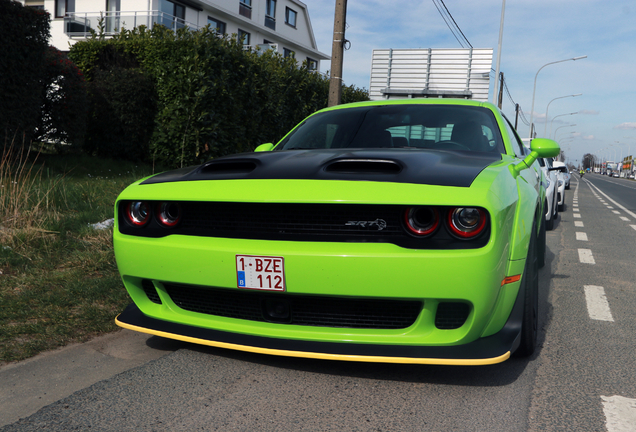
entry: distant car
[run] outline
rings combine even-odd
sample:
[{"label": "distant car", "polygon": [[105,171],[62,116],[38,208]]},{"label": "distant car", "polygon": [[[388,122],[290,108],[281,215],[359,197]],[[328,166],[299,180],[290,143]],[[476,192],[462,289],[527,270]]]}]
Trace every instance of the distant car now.
[{"label": "distant car", "polygon": [[552,167],[559,168],[559,172],[563,173],[563,178],[566,190],[570,190],[570,173],[567,168],[567,167],[563,162],[559,161],[555,161]]},{"label": "distant car", "polygon": [[550,230],[554,229],[555,222],[558,217],[558,194],[557,192],[558,182],[556,170],[550,170],[552,163],[552,158],[540,158],[538,161],[544,174],[543,177],[544,187],[546,191],[546,196],[544,208],[545,208],[545,213],[546,229]]},{"label": "distant car", "polygon": [[567,169],[563,163],[558,161],[554,161],[551,169],[549,170],[557,172],[557,188],[556,186],[557,194],[557,201],[558,211],[560,212],[564,211],[565,205],[565,197],[566,181],[565,176],[570,174],[567,174]]},{"label": "distant car", "polygon": [[375,101],[329,107],[308,117],[276,144],[261,144],[255,152],[216,158],[198,166],[179,169],[140,180],[122,191],[115,204],[114,251],[122,281],[133,301],[115,320],[121,327],[193,343],[257,353],[333,360],[456,365],[480,365],[504,362],[513,353],[527,357],[535,351],[539,322],[538,267],[545,261],[545,189],[537,159],[558,156],[559,144],[549,139],[533,139],[529,151],[499,109],[492,104],[468,100],[431,98]]},{"label": "distant car", "polygon": [[614,172],[612,176],[615,178],[619,178],[620,177],[618,173]]}]

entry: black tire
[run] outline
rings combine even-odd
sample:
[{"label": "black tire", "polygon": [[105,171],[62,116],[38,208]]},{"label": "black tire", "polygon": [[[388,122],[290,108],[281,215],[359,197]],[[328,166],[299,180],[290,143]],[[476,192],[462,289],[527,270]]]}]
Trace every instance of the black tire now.
[{"label": "black tire", "polygon": [[541,220],[540,229],[537,241],[537,260],[538,268],[543,268],[545,265],[546,250],[547,246],[546,235],[546,225],[545,216]]},{"label": "black tire", "polygon": [[565,208],[565,203],[561,204],[558,205],[558,210],[559,212],[563,212]]},{"label": "black tire", "polygon": [[522,321],[521,338],[520,344],[514,354],[516,357],[527,357],[533,354],[537,346],[538,330],[538,314],[539,310],[538,299],[538,275],[537,240],[534,234],[531,238],[523,276],[520,289],[524,299],[524,305]]},{"label": "black tire", "polygon": [[[553,230],[554,228],[555,220],[554,216],[554,212],[550,214],[550,218],[547,220],[546,221],[546,229],[549,230]],[[547,211],[547,200],[545,205],[546,209]]]}]

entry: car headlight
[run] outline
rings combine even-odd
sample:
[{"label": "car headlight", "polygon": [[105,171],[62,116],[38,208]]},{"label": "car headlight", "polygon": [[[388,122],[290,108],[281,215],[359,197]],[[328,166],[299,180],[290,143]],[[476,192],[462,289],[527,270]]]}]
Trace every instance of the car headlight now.
[{"label": "car headlight", "polygon": [[129,223],[136,227],[141,227],[145,225],[149,222],[151,214],[150,211],[150,206],[147,202],[143,201],[132,201],[127,204],[125,211],[125,215]]},{"label": "car headlight", "polygon": [[163,202],[158,204],[157,215],[159,221],[162,226],[169,228],[175,227],[179,223],[181,219],[181,207],[178,203],[172,202]]},{"label": "car headlight", "polygon": [[410,233],[419,236],[426,236],[434,233],[440,225],[440,216],[439,211],[434,207],[420,206],[418,207],[413,207],[406,209],[404,216],[407,227]]},{"label": "car headlight", "polygon": [[487,219],[486,214],[482,209],[469,207],[463,208],[459,207],[457,208],[453,208],[448,211],[448,225],[452,234],[460,238],[467,239],[473,238],[479,235],[486,227],[486,223]]}]

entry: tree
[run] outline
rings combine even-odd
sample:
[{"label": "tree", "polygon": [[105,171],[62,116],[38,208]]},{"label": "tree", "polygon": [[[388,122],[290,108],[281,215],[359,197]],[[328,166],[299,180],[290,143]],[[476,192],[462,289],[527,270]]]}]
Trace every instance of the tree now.
[{"label": "tree", "polygon": [[595,164],[596,164],[596,156],[592,154],[588,153],[586,153],[583,157],[582,163],[583,169],[587,169],[588,168],[593,169]]}]

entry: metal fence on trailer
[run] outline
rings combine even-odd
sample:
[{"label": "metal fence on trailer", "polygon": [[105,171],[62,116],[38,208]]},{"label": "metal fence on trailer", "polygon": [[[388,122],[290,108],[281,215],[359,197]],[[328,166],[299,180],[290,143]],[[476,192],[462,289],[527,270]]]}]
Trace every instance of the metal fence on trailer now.
[{"label": "metal fence on trailer", "polygon": [[371,100],[420,97],[456,97],[487,101],[490,82],[490,74],[492,66],[493,49],[432,49],[377,49],[373,51],[370,85],[370,96]]}]

